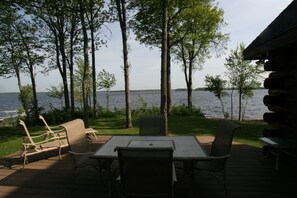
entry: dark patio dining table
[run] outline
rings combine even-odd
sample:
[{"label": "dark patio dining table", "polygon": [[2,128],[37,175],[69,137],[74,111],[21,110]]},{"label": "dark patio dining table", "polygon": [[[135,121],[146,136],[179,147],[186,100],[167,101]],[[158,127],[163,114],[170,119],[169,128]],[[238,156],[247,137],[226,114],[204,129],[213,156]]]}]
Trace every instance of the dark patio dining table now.
[{"label": "dark patio dining table", "polygon": [[100,159],[117,159],[117,154],[114,150],[117,146],[122,147],[172,147],[174,151],[173,154],[173,160],[178,161],[206,160],[208,157],[207,153],[196,138],[195,136],[114,136],[110,139],[91,156],[91,158]]},{"label": "dark patio dining table", "polygon": [[[207,160],[208,158],[207,152],[204,149],[195,136],[113,136],[92,155],[91,154],[90,158],[101,160],[103,159],[112,161],[118,158],[117,152],[115,150],[116,147],[146,147],[144,148],[153,147],[157,148],[162,147],[169,147],[173,148],[173,161],[182,161],[184,164],[184,168],[186,172],[193,161],[200,160]],[[110,166],[108,169],[110,177],[108,186],[109,196],[111,196],[111,186],[112,176]]]}]

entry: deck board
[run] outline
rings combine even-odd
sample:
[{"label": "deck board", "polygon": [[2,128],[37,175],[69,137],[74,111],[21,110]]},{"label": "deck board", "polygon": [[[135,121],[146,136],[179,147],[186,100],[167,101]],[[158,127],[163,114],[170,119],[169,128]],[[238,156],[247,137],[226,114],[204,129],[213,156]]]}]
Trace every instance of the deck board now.
[{"label": "deck board", "polygon": [[[42,158],[34,160],[25,166],[23,171],[21,165],[14,165],[12,169],[4,168],[0,168],[0,198],[37,197],[49,198],[72,197],[108,197],[107,184],[107,173],[103,171],[101,179],[97,176],[99,172],[91,171],[79,176],[75,182],[74,186],[72,186],[72,163],[71,158],[68,154],[64,154],[61,161],[57,155],[46,159]],[[273,198],[284,197],[296,197],[297,175],[297,163],[295,159],[281,159],[280,170],[274,171],[275,160],[274,156],[270,156],[263,160],[261,160],[263,154],[262,149],[246,145],[238,144],[233,144],[231,151],[231,156],[228,162],[227,169],[227,185],[230,198],[267,197]],[[189,178],[182,173],[179,169],[177,172],[178,180],[174,187],[175,197],[194,197],[216,198],[225,197],[224,188],[215,178],[208,174],[200,174],[195,176],[195,183],[191,185]],[[115,183],[113,183],[112,190],[113,197],[118,197],[118,189]],[[209,150],[209,146],[205,144],[206,150]]]}]

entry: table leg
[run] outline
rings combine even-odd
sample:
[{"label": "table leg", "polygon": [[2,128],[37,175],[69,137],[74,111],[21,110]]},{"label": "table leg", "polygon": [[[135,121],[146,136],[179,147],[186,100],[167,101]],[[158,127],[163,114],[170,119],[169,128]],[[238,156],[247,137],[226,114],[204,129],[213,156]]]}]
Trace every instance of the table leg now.
[{"label": "table leg", "polygon": [[278,170],[279,166],[280,154],[280,149],[278,148],[276,152],[276,161],[275,170]]}]

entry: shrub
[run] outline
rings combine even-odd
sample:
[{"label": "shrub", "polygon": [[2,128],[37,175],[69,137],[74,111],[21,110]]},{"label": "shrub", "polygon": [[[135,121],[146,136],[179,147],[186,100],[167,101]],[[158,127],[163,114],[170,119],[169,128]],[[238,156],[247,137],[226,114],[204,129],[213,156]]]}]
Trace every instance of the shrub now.
[{"label": "shrub", "polygon": [[201,111],[200,108],[198,108],[194,106],[191,108],[190,108],[184,104],[181,105],[173,106],[172,105],[171,114],[171,115],[182,116],[195,116],[204,117],[204,115]]}]

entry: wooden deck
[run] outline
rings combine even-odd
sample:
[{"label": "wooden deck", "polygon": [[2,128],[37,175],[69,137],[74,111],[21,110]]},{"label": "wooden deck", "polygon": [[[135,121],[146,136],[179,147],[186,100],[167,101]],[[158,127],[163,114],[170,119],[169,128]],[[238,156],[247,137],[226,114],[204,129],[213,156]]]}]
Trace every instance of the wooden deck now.
[{"label": "wooden deck", "polygon": [[[11,170],[5,167],[0,168],[0,198],[9,198],[28,197],[32,198],[39,197],[47,198],[86,197],[99,197],[101,198],[108,197],[107,184],[107,175],[104,171],[100,179],[97,172],[93,171],[86,172],[78,177],[73,186],[72,183],[72,162],[69,154],[64,154],[61,162],[58,156],[50,157],[46,159],[37,160],[26,165],[24,171],[20,165],[14,165]],[[262,156],[262,149],[240,144],[233,144],[231,152],[232,154],[228,162],[227,171],[227,182],[229,197],[234,198],[267,197],[271,198],[284,197],[296,197],[297,185],[297,164],[296,160],[281,159],[280,170],[274,171],[275,159],[272,155],[262,161],[260,160]],[[225,197],[224,188],[215,178],[207,174],[200,174],[195,177],[195,185],[190,185],[189,177],[185,176],[179,169],[177,170],[178,182],[174,185],[175,197],[203,197],[208,198]],[[112,190],[112,197],[118,197],[118,189],[115,183],[113,183]],[[206,146],[207,150],[210,147]]]}]

